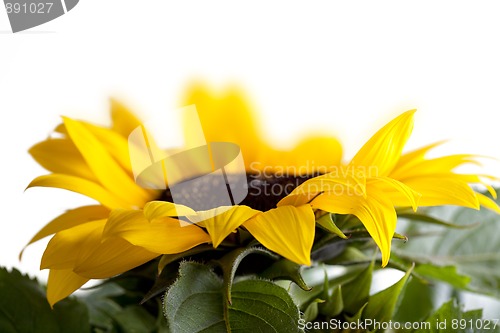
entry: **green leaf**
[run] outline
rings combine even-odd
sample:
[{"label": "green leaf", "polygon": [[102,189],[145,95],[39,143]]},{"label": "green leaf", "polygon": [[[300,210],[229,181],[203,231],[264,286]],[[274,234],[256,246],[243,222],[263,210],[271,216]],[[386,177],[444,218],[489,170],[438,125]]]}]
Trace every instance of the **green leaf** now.
[{"label": "green leaf", "polygon": [[220,259],[215,261],[216,264],[221,267],[223,272],[224,286],[226,298],[229,303],[231,303],[231,290],[236,271],[242,260],[247,256],[251,254],[261,254],[276,260],[279,258],[277,255],[264,248],[258,247],[249,247],[247,248],[239,248],[230,252]]},{"label": "green leaf", "polygon": [[398,218],[405,218],[413,221],[429,223],[446,227],[460,229],[467,229],[477,227],[480,223],[461,224],[457,224],[451,223],[426,214],[412,213],[398,213]]},{"label": "green leaf", "polygon": [[406,273],[398,282],[388,288],[381,291],[373,295],[369,299],[368,304],[363,314],[364,318],[375,319],[381,322],[388,322],[392,317],[398,301],[405,285],[413,269],[412,266]]},{"label": "green leaf", "polygon": [[471,279],[471,278],[467,276],[461,275],[457,272],[457,268],[454,266],[443,266],[443,267],[427,264],[422,264],[415,267],[415,272],[422,276],[433,279],[445,282],[457,288],[466,289]]},{"label": "green leaf", "polygon": [[51,333],[66,332],[87,333],[91,330],[88,321],[88,312],[86,306],[73,298],[66,299],[56,304],[52,311],[46,299],[45,292],[35,279],[31,279],[14,268],[11,272],[4,268],[0,268],[0,332],[5,333],[16,333],[29,332]]},{"label": "green leaf", "polygon": [[229,304],[224,296],[224,288],[223,281],[207,266],[201,264],[189,262],[182,262],[179,271],[179,278],[169,289],[165,295],[164,302],[164,311],[169,323],[172,333],[183,332],[187,333],[206,332],[230,332],[234,331],[247,332],[298,332],[299,310],[286,290],[269,281],[259,280],[245,280],[235,283],[232,288],[232,305]]},{"label": "green leaf", "polygon": [[450,274],[433,274],[433,278],[439,278],[448,283],[453,282],[454,286],[463,288],[464,276],[472,278],[466,289],[476,292],[497,297],[500,297],[500,250],[500,215],[485,209],[479,211],[463,208],[444,207],[440,209],[432,209],[431,212],[452,216],[450,220],[459,225],[469,225],[474,222],[480,222],[480,225],[472,229],[462,230],[427,225],[423,226],[415,223],[408,223],[408,229],[404,232],[410,236],[410,240],[404,244],[395,243],[393,247],[394,255],[406,261],[437,266],[456,266],[458,275],[463,278],[451,277]]},{"label": "green leaf", "polygon": [[249,332],[267,332],[271,331],[282,332],[299,332],[297,322],[301,318],[297,307],[286,290],[269,281],[259,280],[244,280],[233,285],[233,304],[229,306],[229,326],[232,331]]},{"label": "green leaf", "polygon": [[342,291],[344,307],[345,311],[351,314],[357,313],[362,306],[368,301],[372,278],[372,274],[374,266],[374,262],[373,261],[353,279],[346,283],[342,285]]},{"label": "green leaf", "polygon": [[[87,307],[81,302],[76,298],[72,297],[64,300],[54,305],[54,312],[53,312],[58,324],[61,333],[64,332],[87,332],[90,330],[89,319],[89,315]],[[38,327],[36,332],[42,332]]]},{"label": "green leaf", "polygon": [[113,317],[121,311],[122,307],[110,298],[122,295],[124,292],[123,288],[114,283],[106,283],[101,285],[88,294],[80,298],[87,306],[89,310],[89,319],[91,326],[100,328],[104,332],[116,332],[117,324]]},{"label": "green leaf", "polygon": [[155,331],[156,325],[156,318],[154,317],[142,307],[138,305],[133,305],[125,308],[121,311],[115,314],[114,318],[118,324],[121,329],[121,332],[126,333],[151,333]]},{"label": "green leaf", "polygon": [[426,324],[420,329],[413,331],[416,333],[445,333],[449,332],[464,333],[474,332],[477,333],[487,332],[491,333],[500,332],[499,324],[492,321],[482,319],[482,310],[475,310],[464,312],[454,299],[453,299],[443,304],[433,315],[426,319]]},{"label": "green leaf", "polygon": [[432,289],[435,288],[427,283],[413,276],[408,282],[406,286],[396,310],[393,321],[402,323],[407,322],[420,322],[426,319],[433,309],[433,294],[437,291]]},{"label": "green leaf", "polygon": [[123,287],[129,285],[134,286],[137,281],[128,281],[135,278],[129,276],[120,280],[120,285],[116,282],[105,283],[94,289],[89,293],[79,298],[86,304],[89,310],[90,319],[90,323],[93,329],[92,332],[135,332],[139,333],[146,332],[160,332],[165,333],[169,331],[165,328],[166,320],[162,314],[160,301],[154,302],[150,302],[145,305],[138,305],[141,295],[134,295],[138,292],[125,289]]},{"label": "green leaf", "polygon": [[169,289],[166,293],[163,305],[164,311],[170,326],[172,333],[181,332],[191,333],[198,332],[224,332],[226,327],[224,315],[223,294],[223,284],[221,279],[211,271],[209,267],[194,263],[184,262],[180,264],[179,273],[179,278]]}]

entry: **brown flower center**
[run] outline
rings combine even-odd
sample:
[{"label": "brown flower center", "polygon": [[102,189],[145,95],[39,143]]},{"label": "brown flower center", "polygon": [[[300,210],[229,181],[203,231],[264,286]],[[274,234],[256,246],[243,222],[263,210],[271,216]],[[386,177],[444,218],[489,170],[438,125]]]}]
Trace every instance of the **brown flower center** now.
[{"label": "brown flower center", "polygon": [[[240,179],[245,179],[244,177],[227,174],[225,183],[220,177],[205,176],[190,180],[188,185],[175,186],[164,191],[158,199],[188,206],[197,211],[230,205],[245,205],[257,210],[266,211],[275,208],[278,202],[289,194],[298,186],[307,180],[318,175],[307,175],[299,176],[285,175],[273,176],[260,174],[260,175],[247,173],[246,176],[246,184],[239,181],[232,181],[237,177]],[[236,190],[234,186],[246,187],[248,192],[242,201],[236,202],[231,194]]]}]

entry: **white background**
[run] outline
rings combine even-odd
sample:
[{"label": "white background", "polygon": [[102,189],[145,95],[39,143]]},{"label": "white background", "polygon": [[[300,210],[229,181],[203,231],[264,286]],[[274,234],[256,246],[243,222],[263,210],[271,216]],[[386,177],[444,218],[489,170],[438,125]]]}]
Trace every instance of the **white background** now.
[{"label": "white background", "polygon": [[[19,251],[35,232],[53,217],[88,200],[63,190],[37,189],[23,190],[32,178],[45,173],[26,153],[32,144],[45,138],[64,115],[107,124],[108,96],[117,97],[136,110],[145,120],[178,107],[179,94],[190,81],[200,78],[217,87],[236,82],[245,88],[258,110],[261,124],[269,138],[278,145],[290,144],[304,133],[314,131],[329,132],[339,136],[345,145],[347,157],[351,156],[372,133],[398,113],[413,108],[418,108],[414,133],[409,143],[410,148],[443,139],[452,139],[442,152],[471,152],[500,158],[498,143],[498,126],[500,75],[500,10],[495,1],[468,2],[454,1],[352,1],[348,2],[320,1],[309,2],[287,1],[165,1],[98,1],[82,0],[74,9],[62,17],[23,33],[11,34],[5,10],[0,8],[0,56],[1,174],[0,265],[13,266],[42,277],[38,266],[45,242],[28,248],[21,263],[16,259]],[[489,162],[486,171],[497,174],[498,163]]]}]

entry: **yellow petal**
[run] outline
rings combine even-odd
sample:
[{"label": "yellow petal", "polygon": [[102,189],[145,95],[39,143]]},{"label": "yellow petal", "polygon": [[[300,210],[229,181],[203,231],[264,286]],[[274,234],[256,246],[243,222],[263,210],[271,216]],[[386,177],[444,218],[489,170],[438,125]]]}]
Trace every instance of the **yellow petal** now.
[{"label": "yellow petal", "polygon": [[133,113],[126,107],[115,99],[111,99],[111,112],[112,126],[112,130],[118,133],[124,137],[124,138],[128,138],[129,134],[136,128],[142,124]]},{"label": "yellow petal", "polygon": [[104,238],[120,237],[137,246],[140,246],[152,252],[164,254],[169,254],[180,253],[200,244],[210,242],[210,236],[197,226],[185,223],[173,218],[166,217],[162,218],[157,218],[150,222],[141,211],[127,210],[115,210],[111,212],[103,234]]},{"label": "yellow petal", "polygon": [[101,242],[101,236],[106,220],[100,220],[89,222],[58,232],[49,242],[41,260],[41,269],[51,268],[52,269],[66,269],[73,268],[81,252],[93,251]]},{"label": "yellow petal", "polygon": [[[169,184],[173,184],[179,180],[179,174],[183,174],[175,167],[177,166],[172,160],[167,158],[167,152],[160,148],[151,133],[142,125],[135,129],[130,135],[128,139],[128,150],[134,177],[136,182],[140,185],[146,188],[162,189],[166,189]],[[171,156],[176,154],[170,150],[170,152]],[[168,183],[167,180],[167,165],[168,167]]]},{"label": "yellow petal", "polygon": [[80,276],[76,274],[70,269],[59,270],[51,269],[49,275],[47,285],[47,299],[51,307],[56,303],[61,300],[65,298],[71,294],[85,284],[89,279]]},{"label": "yellow petal", "polygon": [[299,194],[295,194],[291,193],[291,194],[285,197],[278,202],[277,207],[288,206],[294,206],[296,207],[304,205],[308,203],[320,193],[316,192],[307,192],[305,193]]},{"label": "yellow petal", "polygon": [[90,251],[86,251],[80,252],[77,261],[75,265],[74,272],[82,276],[95,279],[105,279],[120,274],[143,264],[159,256],[159,254],[151,252],[141,247],[135,246],[123,239],[119,238],[108,238]]},{"label": "yellow petal", "polygon": [[480,184],[485,187],[492,197],[495,199],[497,198],[497,194],[495,189],[487,182],[482,178],[487,179],[490,181],[496,181],[500,180],[499,178],[493,176],[481,174],[461,174],[451,173],[450,172],[449,177],[454,179],[457,181],[461,181],[465,183],[472,184]]},{"label": "yellow petal", "polygon": [[[129,151],[128,140],[119,133],[105,127],[99,126],[83,121],[77,121],[95,136],[107,150],[110,155],[128,172],[132,175],[132,168],[131,168]],[[60,123],[53,131],[57,133],[62,134],[65,139],[71,140],[71,138],[64,123]]]},{"label": "yellow petal", "polygon": [[194,222],[201,221],[200,223],[206,228],[212,240],[213,246],[217,247],[229,234],[235,230],[246,221],[261,212],[246,206],[235,206],[229,207],[223,206],[207,211],[199,211]]},{"label": "yellow petal", "polygon": [[[45,237],[63,230],[71,228],[84,223],[106,218],[109,214],[109,209],[103,206],[99,206],[85,206],[70,210],[62,214],[47,224],[33,237],[23,249],[29,245]],[[20,259],[22,255],[22,251],[21,250]]]},{"label": "yellow petal", "polygon": [[325,174],[329,172],[340,165],[342,154],[342,146],[336,138],[330,137],[311,137],[302,141],[287,154],[289,162],[285,166],[288,168],[292,167],[295,171],[294,174],[297,175]]},{"label": "yellow petal", "polygon": [[407,165],[410,165],[417,162],[417,163],[423,160],[428,151],[446,142],[447,141],[440,141],[425,146],[409,152],[402,154],[395,168],[396,169],[400,168]]},{"label": "yellow petal", "polygon": [[[202,84],[194,84],[189,89],[182,103],[183,106],[195,104],[204,133],[207,142],[231,142],[239,145],[241,149],[246,169],[249,170],[250,166],[253,161],[259,161],[260,150],[265,145],[260,137],[257,124],[254,120],[254,115],[246,99],[241,91],[235,87],[231,87],[223,92],[219,94],[212,91],[206,86]],[[199,142],[199,136],[190,130],[190,123],[186,122],[184,126],[185,140],[189,147]]]},{"label": "yellow petal", "polygon": [[382,267],[385,267],[388,263],[390,256],[392,239],[395,231],[397,218],[395,210],[390,202],[379,197],[380,198],[363,199],[366,203],[359,205],[355,211],[354,215],[358,217],[365,227],[381,251],[382,257]]},{"label": "yellow petal", "polygon": [[366,198],[360,196],[342,195],[322,194],[312,201],[312,207],[332,213],[345,214],[352,214],[358,217],[381,251],[382,255],[382,266],[386,266],[390,256],[391,242],[395,231],[397,216],[393,204],[389,198],[384,194],[383,190],[380,190],[368,184],[367,190],[368,194]]},{"label": "yellow petal", "polygon": [[491,185],[487,184],[483,184],[486,188],[489,193],[493,198],[493,199],[497,199],[497,193],[496,191]]},{"label": "yellow petal", "polygon": [[310,205],[304,205],[299,207],[287,206],[282,206],[257,215],[244,223],[244,227],[263,245],[270,250],[275,252],[290,260],[302,265],[310,265],[310,252],[313,244],[315,232],[315,217]]},{"label": "yellow petal", "polygon": [[94,125],[83,121],[79,121],[88,131],[92,133],[95,137],[120,166],[125,170],[130,177],[132,176],[132,169],[130,156],[129,149],[129,145],[128,138],[126,138],[114,131],[104,127]]},{"label": "yellow petal", "polygon": [[142,206],[150,198],[146,191],[138,186],[134,182],[121,166],[116,162],[103,145],[92,132],[87,129],[85,125],[77,121],[67,118],[63,118],[65,126],[72,140],[101,184],[115,195],[130,203],[130,206]]},{"label": "yellow petal", "polygon": [[69,136],[68,135],[68,133],[64,125],[64,123],[59,123],[53,131],[62,135],[65,137]]},{"label": "yellow petal", "polygon": [[401,206],[399,207],[411,206],[415,212],[418,206],[418,202],[421,196],[421,194],[415,191],[411,188],[403,183],[388,177],[378,177],[376,178],[372,178],[368,181],[370,184],[370,188],[377,187],[381,193],[389,198],[394,206]]},{"label": "yellow petal", "polygon": [[44,168],[54,173],[58,173],[70,175],[87,179],[87,180],[96,181],[96,178],[88,166],[80,153],[74,144],[69,139],[48,139],[38,143],[29,149],[29,152],[34,159]]},{"label": "yellow petal", "polygon": [[345,194],[366,196],[366,180],[363,172],[359,172],[351,168],[339,167],[334,171],[324,175],[315,177],[308,180],[296,188],[287,196],[278,202],[277,206],[279,207],[288,205],[295,206],[300,206],[308,203],[317,196],[322,193],[336,194],[341,195]]},{"label": "yellow petal", "polygon": [[312,209],[319,209],[327,212],[341,214],[354,214],[358,206],[362,204],[362,197],[358,196],[344,195],[338,195],[333,193],[331,194],[322,194],[316,197],[311,203]]},{"label": "yellow petal", "polygon": [[306,181],[291,192],[291,195],[297,195],[325,193],[332,193],[343,194],[350,193],[354,195],[360,195],[364,196],[366,191],[366,180],[364,172],[354,170],[354,168],[349,169],[345,168],[340,168],[333,172],[312,178]]},{"label": "yellow petal", "polygon": [[109,208],[127,208],[131,204],[117,197],[109,191],[96,183],[80,178],[72,176],[60,174],[51,174],[49,175],[39,176],[30,183],[27,188],[36,187],[51,187],[64,189],[79,193],[94,199],[101,203],[103,205]]},{"label": "yellow petal", "polygon": [[[133,174],[131,162],[130,149],[137,147],[129,146],[128,137],[125,137],[118,132],[101,126],[97,126],[87,122],[81,121],[77,121],[82,125],[96,137],[107,150],[111,156],[115,159],[131,178]],[[64,123],[58,125],[54,131],[63,135],[67,139],[71,139]]]},{"label": "yellow petal", "polygon": [[387,124],[368,140],[365,144],[354,157],[349,165],[358,166],[377,166],[376,174],[368,176],[387,176],[398,162],[405,144],[409,137],[413,128],[413,116],[416,110],[410,110],[397,117]]},{"label": "yellow petal", "polygon": [[496,202],[484,195],[480,193],[476,193],[476,195],[481,206],[482,206],[491,210],[495,211],[495,212],[500,214],[500,208]]},{"label": "yellow petal", "polygon": [[410,187],[423,196],[419,200],[419,206],[457,205],[477,209],[479,209],[479,203],[474,191],[470,187],[468,184],[460,179],[459,175],[450,175],[445,174],[441,176],[439,175],[416,177],[404,180],[404,184]]},{"label": "yellow petal", "polygon": [[163,201],[150,201],[145,205],[143,210],[146,218],[151,221],[158,218],[167,217],[194,215],[197,213],[190,208],[186,206],[169,202]]},{"label": "yellow petal", "polygon": [[425,175],[452,173],[452,170],[461,165],[468,164],[474,164],[479,165],[479,162],[474,159],[478,156],[467,154],[458,154],[456,155],[452,155],[435,158],[407,164],[403,166],[397,167],[392,171],[390,177],[403,181],[408,178],[424,176]]},{"label": "yellow petal", "polygon": [[140,265],[158,256],[159,254],[148,251],[140,247],[134,246],[122,239],[116,238],[108,238],[102,242],[103,231],[106,220],[100,220],[87,223],[59,232],[52,238],[47,247],[42,258],[41,269],[47,268],[56,269],[71,269],[79,275],[88,278],[107,278],[124,272]]}]

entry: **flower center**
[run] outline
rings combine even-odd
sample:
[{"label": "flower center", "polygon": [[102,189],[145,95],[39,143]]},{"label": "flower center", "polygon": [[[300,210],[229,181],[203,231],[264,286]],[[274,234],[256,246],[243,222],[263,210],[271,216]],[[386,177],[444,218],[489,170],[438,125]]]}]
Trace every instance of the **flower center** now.
[{"label": "flower center", "polygon": [[[278,202],[289,194],[298,186],[307,180],[318,175],[304,175],[300,176],[286,175],[268,175],[247,173],[243,178],[241,175],[226,175],[226,182],[222,181],[220,177],[208,176],[200,177],[189,181],[187,186],[180,186],[176,185],[172,188],[166,189],[157,200],[159,200],[171,202],[188,206],[197,211],[215,208],[220,206],[237,205],[245,205],[257,210],[266,211],[275,208]],[[242,201],[235,201],[232,194],[235,190],[235,186],[247,186],[248,192]],[[233,179],[246,179],[246,184],[244,184]]]}]

